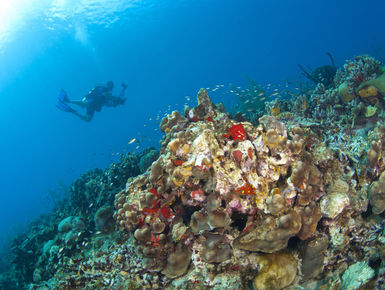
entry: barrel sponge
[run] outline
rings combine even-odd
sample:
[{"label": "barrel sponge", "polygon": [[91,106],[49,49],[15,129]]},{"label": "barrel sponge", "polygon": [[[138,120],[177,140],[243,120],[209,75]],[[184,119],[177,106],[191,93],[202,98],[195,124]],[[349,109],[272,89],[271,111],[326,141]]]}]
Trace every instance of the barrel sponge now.
[{"label": "barrel sponge", "polygon": [[372,206],[372,210],[374,214],[378,214],[382,213],[385,209],[385,171],[383,171],[380,176],[379,180],[373,183],[373,184],[370,191],[369,197],[370,203]]},{"label": "barrel sponge", "polygon": [[253,280],[254,289],[262,290],[275,289],[281,289],[285,288],[291,284],[295,279],[297,275],[297,271],[298,263],[295,257],[291,253],[281,252],[283,253],[264,254],[257,257],[258,266],[259,270],[257,275]]},{"label": "barrel sponge", "polygon": [[113,208],[109,206],[103,206],[99,208],[94,217],[95,223],[96,226],[98,230],[104,231],[108,231],[113,229],[114,222],[113,215]]}]

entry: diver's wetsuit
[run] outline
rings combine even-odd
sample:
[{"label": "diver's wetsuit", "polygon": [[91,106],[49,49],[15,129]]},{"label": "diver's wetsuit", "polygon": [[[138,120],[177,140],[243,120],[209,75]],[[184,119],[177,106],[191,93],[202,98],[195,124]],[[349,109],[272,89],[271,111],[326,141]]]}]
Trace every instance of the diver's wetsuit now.
[{"label": "diver's wetsuit", "polygon": [[86,112],[86,114],[90,116],[91,117],[93,116],[95,111],[100,112],[103,106],[107,105],[108,106],[109,101],[109,97],[110,91],[106,88],[102,86],[97,86],[87,95],[84,97],[83,101],[87,103]]}]

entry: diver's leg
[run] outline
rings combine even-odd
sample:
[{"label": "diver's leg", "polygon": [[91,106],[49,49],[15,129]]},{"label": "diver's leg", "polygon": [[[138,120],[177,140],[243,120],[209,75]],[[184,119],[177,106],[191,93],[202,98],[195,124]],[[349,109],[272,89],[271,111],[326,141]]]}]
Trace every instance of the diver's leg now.
[{"label": "diver's leg", "polygon": [[74,114],[78,117],[84,121],[89,122],[93,117],[95,111],[93,107],[89,105],[91,104],[81,101],[71,101],[72,104],[76,104],[83,107],[86,107],[86,114],[81,114],[74,110],[71,112]]},{"label": "diver's leg", "polygon": [[68,100],[68,102],[66,103],[68,103],[80,106],[80,107],[85,108],[87,105],[87,103],[82,101],[83,100]]},{"label": "diver's leg", "polygon": [[84,114],[86,115],[81,114],[76,111],[72,112],[72,113],[84,121],[88,122],[91,121],[91,120],[93,116],[92,115]]}]

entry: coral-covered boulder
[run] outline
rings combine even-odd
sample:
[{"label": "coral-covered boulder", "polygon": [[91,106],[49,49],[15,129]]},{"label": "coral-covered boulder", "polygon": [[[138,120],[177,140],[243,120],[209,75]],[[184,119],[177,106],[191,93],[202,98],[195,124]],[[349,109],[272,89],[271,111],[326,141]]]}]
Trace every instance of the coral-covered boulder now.
[{"label": "coral-covered boulder", "polygon": [[236,248],[251,251],[259,251],[267,253],[273,253],[286,248],[289,238],[294,236],[301,230],[301,218],[299,214],[293,210],[291,210],[286,214],[275,219],[271,217],[267,217],[261,224],[249,230],[249,232],[242,235],[235,239],[233,246]]},{"label": "coral-covered boulder", "polygon": [[282,253],[266,254],[258,256],[257,260],[259,265],[258,269],[258,273],[253,280],[254,289],[263,290],[278,289],[282,289],[288,286],[293,282],[296,277],[297,273],[297,269],[298,263],[296,259],[292,254],[283,252]]},{"label": "coral-covered boulder", "polygon": [[178,244],[177,248],[176,248],[175,252],[171,253],[168,255],[167,264],[165,268],[162,272],[168,277],[171,278],[175,278],[182,275],[186,273],[187,270],[190,263],[190,261],[191,253],[189,249],[185,247],[184,248],[182,244]]}]

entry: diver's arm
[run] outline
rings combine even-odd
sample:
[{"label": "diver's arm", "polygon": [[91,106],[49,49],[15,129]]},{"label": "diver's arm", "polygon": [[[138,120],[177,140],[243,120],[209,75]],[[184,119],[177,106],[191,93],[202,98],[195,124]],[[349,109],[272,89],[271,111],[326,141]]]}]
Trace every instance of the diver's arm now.
[{"label": "diver's arm", "polygon": [[123,98],[119,96],[118,97],[112,96],[110,94],[106,100],[104,106],[109,107],[117,107],[119,105],[124,105],[126,100],[126,98]]},{"label": "diver's arm", "polygon": [[122,89],[118,97],[123,97],[124,94],[127,87],[128,86],[124,83],[122,83]]}]

